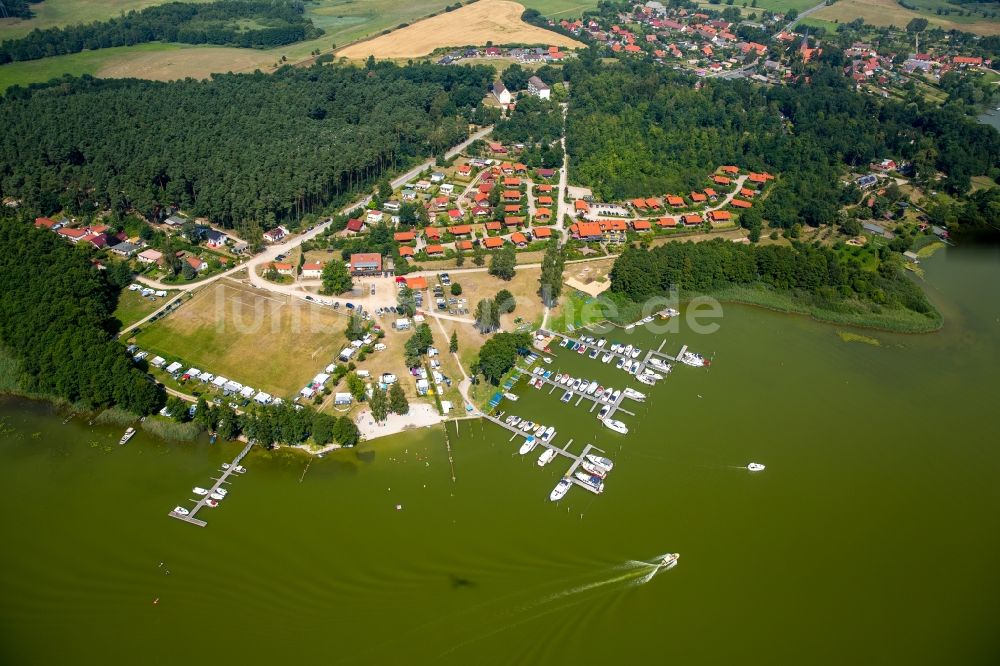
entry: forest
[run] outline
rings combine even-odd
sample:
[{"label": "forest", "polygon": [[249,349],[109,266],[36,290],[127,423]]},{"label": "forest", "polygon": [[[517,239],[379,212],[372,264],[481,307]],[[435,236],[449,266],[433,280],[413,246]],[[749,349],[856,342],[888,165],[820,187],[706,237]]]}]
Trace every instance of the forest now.
[{"label": "forest", "polygon": [[623,61],[608,65],[588,56],[566,66],[572,102],[568,119],[567,148],[575,177],[606,200],[684,192],[704,186],[705,176],[721,164],[735,164],[744,169],[767,170],[780,176],[763,209],[764,216],[772,225],[787,228],[799,221],[814,225],[834,222],[839,206],[856,197],[840,184],[849,167],[867,172],[869,162],[886,157],[912,161],[918,182],[934,179],[939,171],[946,175],[938,187],[959,194],[969,191],[972,175],[1000,176],[1000,133],[971,119],[960,105],[903,104],[856,93],[837,67],[821,62],[798,84],[766,88],[739,81],[702,82],[697,90],[692,77],[641,62]]},{"label": "forest", "polygon": [[554,168],[561,166],[563,159],[563,152],[558,142],[562,135],[563,120],[561,110],[557,103],[531,96],[521,98],[509,117],[499,120],[495,125],[493,136],[496,140],[507,144],[524,143],[527,147],[525,154],[520,159],[529,166]]},{"label": "forest", "polygon": [[800,302],[835,312],[905,309],[922,315],[934,316],[934,311],[919,287],[901,273],[899,256],[886,246],[877,249],[877,266],[873,270],[857,257],[848,256],[831,247],[797,243],[791,246],[740,244],[717,238],[703,243],[670,243],[647,250],[631,247],[617,259],[610,275],[612,292],[623,296],[634,303],[640,303],[652,297],[666,295],[673,287],[684,293],[708,293],[734,286],[762,286],[789,293]]},{"label": "forest", "polygon": [[147,8],[104,21],[43,30],[36,29],[21,39],[5,40],[0,46],[0,64],[97,49],[132,45],[155,41],[221,45],[249,48],[270,48],[321,36],[324,32],[303,16],[302,2],[282,0],[217,0],[206,4],[174,2]]},{"label": "forest", "polygon": [[0,343],[6,353],[17,361],[20,372],[17,384],[26,391],[58,397],[92,407],[117,405],[135,414],[149,414],[160,408],[164,400],[163,389],[134,365],[112,333],[114,323],[112,316],[120,286],[111,284],[107,275],[112,271],[99,271],[82,251],[50,232],[35,229],[10,215],[0,216],[0,282],[3,286],[3,297],[0,301]]},{"label": "forest", "polygon": [[65,79],[52,85],[9,89],[0,104],[5,130],[0,141],[0,195],[21,198],[25,206],[47,214],[60,210],[76,215],[110,208],[120,214],[133,209],[149,218],[159,219],[168,203],[227,227],[252,220],[266,228],[326,209],[329,204],[373,183],[391,170],[407,167],[425,156],[439,153],[468,136],[468,123],[462,114],[471,114],[493,74],[489,67],[397,66],[391,63],[371,63],[366,67],[317,65],[307,69],[286,67],[273,74],[221,74],[208,81],[185,80],[168,83],[134,80]]},{"label": "forest", "polygon": [[33,17],[33,13],[31,5],[39,2],[42,0],[3,0],[0,4],[0,17],[7,18],[21,18],[25,19]]}]

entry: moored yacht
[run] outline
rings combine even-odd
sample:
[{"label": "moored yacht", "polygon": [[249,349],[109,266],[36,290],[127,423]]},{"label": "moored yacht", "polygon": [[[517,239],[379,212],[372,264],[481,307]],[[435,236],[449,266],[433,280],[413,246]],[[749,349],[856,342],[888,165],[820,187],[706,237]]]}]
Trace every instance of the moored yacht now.
[{"label": "moored yacht", "polygon": [[610,459],[592,454],[587,454],[585,457],[586,460],[602,469],[606,472],[612,471],[614,465]]},{"label": "moored yacht", "polygon": [[558,483],[554,489],[550,492],[550,501],[557,501],[564,497],[572,485],[571,481],[563,477]]},{"label": "moored yacht", "polygon": [[209,491],[206,489],[199,487],[194,487],[192,490],[193,493],[197,495],[202,496],[208,495]]},{"label": "moored yacht", "polygon": [[610,405],[606,405],[601,408],[598,417],[599,420],[603,420],[607,415],[610,409]]},{"label": "moored yacht", "polygon": [[552,426],[548,426],[545,430],[542,436],[542,441],[546,443],[550,442],[556,434],[556,429]]},{"label": "moored yacht", "polygon": [[603,363],[609,363],[613,357],[613,354],[610,352],[608,352],[603,355],[601,359]]},{"label": "moored yacht", "polygon": [[563,402],[569,402],[573,395],[571,391],[566,391],[560,399]]},{"label": "moored yacht", "polygon": [[553,449],[546,448],[539,457],[537,461],[537,466],[543,467],[553,460],[557,455],[555,450]]},{"label": "moored yacht", "polygon": [[129,427],[120,439],[119,444],[123,445],[133,437],[136,432],[135,428]]},{"label": "moored yacht", "polygon": [[631,388],[624,388],[624,395],[627,397],[637,401],[644,401],[646,397],[644,394]]},{"label": "moored yacht", "polygon": [[506,392],[503,394],[506,399],[513,401],[517,401],[520,397],[515,394],[510,392]]},{"label": "moored yacht", "polygon": [[519,455],[525,455],[534,449],[537,445],[537,441],[534,436],[528,436],[525,441],[522,445],[519,450]]},{"label": "moored yacht", "polygon": [[654,356],[648,360],[648,364],[654,368],[665,372],[669,372],[671,366],[659,358]]},{"label": "moored yacht", "polygon": [[651,376],[643,374],[637,376],[637,380],[642,383],[648,385],[653,385],[657,382],[655,378]]},{"label": "moored yacht", "polygon": [[613,419],[606,419],[602,421],[606,427],[620,434],[628,434],[628,429],[626,425],[620,421]]},{"label": "moored yacht", "polygon": [[173,513],[177,514],[178,515],[185,516],[189,514],[189,510],[183,507],[179,506],[178,506],[173,509]]},{"label": "moored yacht", "polygon": [[600,477],[588,474],[582,471],[577,471],[574,476],[586,485],[592,488],[599,493],[603,492],[604,484]]},{"label": "moored yacht", "polygon": [[620,357],[616,363],[616,368],[621,369],[622,369],[625,363],[625,359]]},{"label": "moored yacht", "polygon": [[581,465],[582,469],[591,475],[602,479],[606,478],[607,471],[585,460]]},{"label": "moored yacht", "polygon": [[694,367],[703,367],[709,363],[700,355],[692,352],[686,352],[680,359],[684,364]]}]

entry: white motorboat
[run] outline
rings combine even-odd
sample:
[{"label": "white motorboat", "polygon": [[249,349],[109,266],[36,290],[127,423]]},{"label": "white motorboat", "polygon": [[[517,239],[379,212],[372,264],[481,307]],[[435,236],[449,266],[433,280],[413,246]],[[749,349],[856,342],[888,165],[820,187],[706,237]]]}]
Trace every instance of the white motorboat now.
[{"label": "white motorboat", "polygon": [[597,343],[597,347],[602,348],[604,347],[607,342],[607,340],[603,338],[601,338]]},{"label": "white motorboat", "polygon": [[673,554],[668,554],[663,557],[658,565],[659,567],[663,567],[669,569],[673,568],[677,563],[679,559],[679,554],[675,553],[671,553]]},{"label": "white motorboat", "polygon": [[670,368],[669,364],[668,364],[661,359],[657,357],[652,357],[648,360],[648,364],[654,368],[665,372],[669,372]]},{"label": "white motorboat", "polygon": [[662,319],[667,319],[674,316],[678,316],[680,314],[678,310],[672,308],[668,308],[658,314]]},{"label": "white motorboat", "polygon": [[761,471],[766,469],[765,465],[758,463],[752,462],[747,465],[747,469],[754,472]]},{"label": "white motorboat", "polygon": [[246,468],[242,466],[238,465],[237,466],[233,468],[235,473],[237,473],[242,474],[246,472]]},{"label": "white motorboat", "polygon": [[586,461],[581,464],[582,469],[591,475],[602,479],[606,478],[607,471],[597,466],[592,463]]},{"label": "white motorboat", "polygon": [[651,377],[654,379],[659,380],[665,378],[660,374],[648,369],[643,369],[642,375]]},{"label": "white motorboat", "polygon": [[177,514],[178,515],[185,516],[189,514],[189,510],[183,507],[179,506],[178,506],[174,508],[173,513]]},{"label": "white motorboat", "polygon": [[616,368],[618,369],[622,369],[625,363],[625,359],[620,357],[616,363]]},{"label": "white motorboat", "polygon": [[206,500],[205,504],[206,506],[214,508],[218,506],[219,502],[217,500],[213,499],[208,499],[210,500]]},{"label": "white motorboat", "polygon": [[563,402],[569,402],[573,395],[571,391],[566,391],[560,399]]},{"label": "white motorboat", "polygon": [[613,357],[614,356],[612,353],[608,352],[603,355],[601,359],[603,363],[609,363]]},{"label": "white motorboat", "polygon": [[613,461],[607,458],[594,455],[595,454],[587,454],[585,457],[586,460],[602,469],[606,472],[610,472],[614,466]]},{"label": "white motorboat", "polygon": [[542,359],[545,364],[551,364],[552,362],[552,358],[550,357],[543,357]]},{"label": "white motorboat", "polygon": [[575,391],[579,390],[581,383],[582,379],[575,379],[572,385],[572,389]]},{"label": "white motorboat", "polygon": [[631,367],[629,370],[629,374],[634,375],[636,375],[640,366],[640,362],[636,361]]},{"label": "white motorboat", "polygon": [[194,487],[192,490],[193,493],[197,495],[202,496],[208,495],[209,491],[206,489],[199,487]]},{"label": "white motorboat", "polygon": [[531,431],[534,427],[534,423],[530,421],[523,421],[520,427],[522,431],[527,432]]},{"label": "white motorboat", "polygon": [[632,330],[635,326],[634,322],[625,326],[625,330]]},{"label": "white motorboat", "polygon": [[214,492],[209,496],[211,500],[220,501],[224,499],[224,496],[216,492]]},{"label": "white motorboat", "polygon": [[511,417],[510,425],[514,426],[518,426],[518,424],[522,421],[521,417],[515,415]]},{"label": "white motorboat", "polygon": [[607,415],[610,409],[610,405],[606,405],[601,408],[598,417],[599,420],[603,420]]},{"label": "white motorboat", "polygon": [[537,446],[537,442],[534,436],[528,436],[525,441],[522,445],[519,450],[519,455],[525,455],[531,451]]},{"label": "white motorboat", "polygon": [[651,376],[647,375],[637,375],[637,380],[641,383],[648,385],[655,385],[656,379]]},{"label": "white motorboat", "polygon": [[134,427],[129,427],[120,439],[119,444],[123,445],[131,439],[135,435],[136,431]]},{"label": "white motorboat", "polygon": [[628,429],[626,425],[620,421],[613,419],[606,419],[602,421],[606,427],[618,433],[623,435],[628,433]]},{"label": "white motorboat", "polygon": [[680,359],[684,364],[694,367],[702,367],[708,364],[701,355],[691,352],[686,352]]},{"label": "white motorboat", "polygon": [[215,492],[220,495],[224,497],[228,495],[228,490],[224,489],[226,488],[217,488]]},{"label": "white motorboat", "polygon": [[640,348],[636,347],[632,352],[631,354],[631,358],[636,359],[640,356],[641,352]]},{"label": "white motorboat", "polygon": [[613,402],[617,401],[620,397],[622,392],[620,391],[622,390],[615,390],[612,396],[611,401]]},{"label": "white motorboat", "polygon": [[553,460],[557,454],[555,450],[553,449],[546,448],[539,457],[536,464],[540,467],[543,467]]},{"label": "white motorboat", "polygon": [[502,395],[507,399],[513,401],[517,401],[520,397],[515,394],[510,392],[506,392]]},{"label": "white motorboat", "polygon": [[582,471],[577,471],[574,476],[588,486],[589,486],[599,493],[603,492],[604,484],[600,477],[593,476]]},{"label": "white motorboat", "polygon": [[533,434],[537,437],[539,437],[545,432],[546,426],[540,424],[534,429]]},{"label": "white motorboat", "polygon": [[589,395],[593,395],[598,387],[598,385],[596,381],[592,381],[588,386],[586,392]]},{"label": "white motorboat", "polygon": [[573,484],[570,480],[565,478],[560,480],[554,489],[550,492],[550,501],[557,501],[564,497]]},{"label": "white motorboat", "polygon": [[547,427],[542,436],[542,441],[546,443],[550,442],[556,434],[556,429],[552,426]]},{"label": "white motorboat", "polygon": [[595,390],[594,397],[597,399],[601,399],[604,394],[605,389],[601,386],[598,386],[596,392]]},{"label": "white motorboat", "polygon": [[637,401],[644,401],[646,397],[644,394],[631,388],[624,388],[624,395],[627,397]]},{"label": "white motorboat", "polygon": [[623,353],[627,356],[631,355],[631,354],[633,350],[633,345],[629,344],[624,348]]}]

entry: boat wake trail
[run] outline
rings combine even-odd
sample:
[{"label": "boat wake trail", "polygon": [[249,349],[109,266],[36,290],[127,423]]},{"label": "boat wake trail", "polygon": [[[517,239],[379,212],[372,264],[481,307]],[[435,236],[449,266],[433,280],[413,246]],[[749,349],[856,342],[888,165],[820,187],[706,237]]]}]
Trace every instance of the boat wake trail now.
[{"label": "boat wake trail", "polygon": [[[548,603],[597,589],[619,585],[622,589],[647,584],[660,572],[672,568],[674,564],[666,565],[662,562],[670,554],[663,554],[648,561],[636,560],[629,560],[624,563],[613,568],[608,575],[548,596],[536,605]],[[621,572],[614,576],[611,572]]]}]

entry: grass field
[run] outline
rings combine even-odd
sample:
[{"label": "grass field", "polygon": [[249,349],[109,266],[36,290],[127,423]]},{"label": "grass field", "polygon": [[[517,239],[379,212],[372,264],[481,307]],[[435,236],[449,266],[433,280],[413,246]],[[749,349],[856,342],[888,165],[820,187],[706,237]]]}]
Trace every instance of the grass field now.
[{"label": "grass field", "polygon": [[86,51],[79,53],[0,65],[0,92],[11,86],[45,82],[63,75],[68,74],[80,76],[85,74],[96,75],[104,67],[116,62],[155,53],[173,52],[183,48],[177,45],[169,44],[151,43],[129,47],[119,47],[94,51]]},{"label": "grass field", "polygon": [[294,396],[301,387],[333,360],[346,341],[344,334],[346,320],[331,310],[296,299],[260,291],[233,281],[223,279],[203,290],[174,313],[143,330],[135,339],[140,348],[161,356],[217,374],[278,396]]},{"label": "grass field", "polygon": [[914,11],[904,8],[895,0],[841,0],[812,14],[810,18],[843,23],[862,18],[871,25],[884,26],[893,25],[902,28],[913,18],[922,17],[927,18],[931,25],[938,26],[945,30],[955,29],[983,35],[993,35],[1000,34],[1000,21],[992,19],[984,19],[981,15],[969,17],[945,16],[938,16],[932,11]]},{"label": "grass field", "polygon": [[114,316],[125,327],[145,317],[164,304],[176,295],[177,291],[169,291],[166,297],[148,299],[144,297],[137,291],[124,290],[120,296]]},{"label": "grass field", "polygon": [[519,19],[525,8],[521,4],[507,0],[481,0],[474,4],[422,21],[380,37],[353,45],[339,51],[338,55],[354,59],[363,59],[371,55],[381,58],[395,58],[418,57],[428,54],[440,47],[468,45],[483,45],[490,41],[496,44],[512,44],[516,43],[554,45],[571,48],[582,44],[562,35],[526,24]]},{"label": "grass field", "polygon": [[[44,29],[82,23],[105,20],[131,10],[162,4],[169,0],[45,0],[31,6],[34,17],[28,20],[18,19],[0,19],[0,40],[20,37],[35,29]],[[188,2],[205,2],[209,0],[184,0]]]}]

